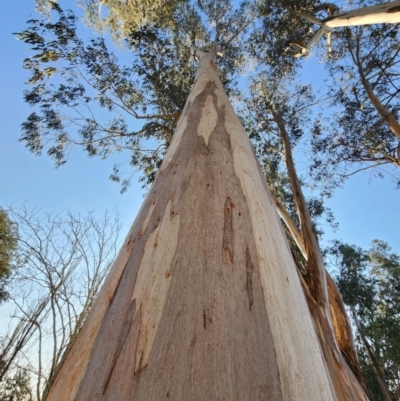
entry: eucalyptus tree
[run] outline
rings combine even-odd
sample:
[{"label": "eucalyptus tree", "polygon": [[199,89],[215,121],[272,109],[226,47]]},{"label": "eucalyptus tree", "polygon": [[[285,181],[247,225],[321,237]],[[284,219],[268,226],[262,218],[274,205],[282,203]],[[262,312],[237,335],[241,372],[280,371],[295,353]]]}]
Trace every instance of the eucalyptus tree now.
[{"label": "eucalyptus tree", "polygon": [[[19,37],[33,46],[37,54],[24,64],[32,70],[34,89],[26,94],[26,99],[40,108],[40,114],[33,113],[24,125],[24,139],[33,151],[41,152],[46,138],[54,141],[48,149],[59,165],[64,162],[65,146],[78,142],[92,155],[107,156],[110,151],[125,147],[133,153],[133,165],[144,167],[151,181],[158,163],[145,157],[143,139],[158,139],[167,151],[142,208],[98,297],[47,396],[46,400],[154,400],[164,398],[179,400],[221,399],[226,400],[366,400],[347,319],[337,290],[326,275],[315,233],[294,166],[290,142],[281,111],[267,105],[282,140],[289,179],[301,230],[287,218],[287,226],[307,262],[299,275],[275,210],[276,204],[270,193],[249,141],[223,89],[232,87],[232,75],[240,66],[246,29],[255,19],[253,4],[244,3],[236,10],[228,0],[216,2],[202,0],[198,5],[184,4],[173,14],[177,21],[165,28],[152,21],[129,33],[127,42],[133,51],[133,67],[121,69],[100,38],[85,46],[76,36],[75,17],[54,6],[60,20],[55,23],[34,20]],[[119,109],[146,121],[143,127],[131,132],[122,118],[114,118],[107,126],[92,116],[81,115],[76,139],[67,131],[65,114],[59,111],[66,106],[80,114],[93,100],[83,82],[95,89],[99,104],[111,111]],[[52,84],[59,70],[69,84]],[[198,61],[197,75],[193,76],[195,66],[190,57]],[[54,35],[46,40],[46,31]],[[216,75],[218,65],[222,81]]]}]

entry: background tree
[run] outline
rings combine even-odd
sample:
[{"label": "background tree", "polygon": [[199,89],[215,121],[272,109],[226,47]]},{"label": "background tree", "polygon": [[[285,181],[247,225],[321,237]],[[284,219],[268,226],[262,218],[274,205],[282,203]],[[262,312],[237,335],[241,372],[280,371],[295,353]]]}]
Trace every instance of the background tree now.
[{"label": "background tree", "polygon": [[357,347],[364,376],[373,400],[394,400],[399,398],[400,351],[399,333],[400,327],[400,314],[399,305],[400,289],[399,285],[400,263],[400,256],[390,252],[390,247],[385,242],[374,240],[369,250],[363,250],[357,247],[337,242],[330,248],[330,252],[334,257],[335,265],[338,269],[337,280],[344,301],[351,311],[351,316],[357,329]]},{"label": "background tree", "polygon": [[7,299],[8,295],[6,290],[6,286],[7,282],[12,270],[13,261],[13,257],[18,243],[18,232],[16,224],[9,217],[7,211],[0,207],[0,303]]},{"label": "background tree", "polygon": [[14,374],[7,377],[4,381],[0,383],[0,401],[33,401],[34,399],[30,388],[31,386],[29,373],[25,370],[19,368]]},{"label": "background tree", "polygon": [[13,276],[11,294],[11,301],[17,309],[12,317],[10,330],[1,338],[1,364],[0,377],[4,380],[3,391],[8,394],[7,388],[17,381],[18,375],[25,377],[29,371],[29,380],[24,385],[30,388],[33,398],[38,401],[45,398],[47,390],[53,381],[65,357],[79,332],[115,256],[118,240],[119,224],[117,215],[106,214],[98,220],[91,212],[85,217],[68,212],[64,215],[48,215],[41,217],[35,210],[30,211],[24,207],[19,210],[11,209],[8,212],[17,223],[19,228],[19,245],[18,252],[23,263]]}]

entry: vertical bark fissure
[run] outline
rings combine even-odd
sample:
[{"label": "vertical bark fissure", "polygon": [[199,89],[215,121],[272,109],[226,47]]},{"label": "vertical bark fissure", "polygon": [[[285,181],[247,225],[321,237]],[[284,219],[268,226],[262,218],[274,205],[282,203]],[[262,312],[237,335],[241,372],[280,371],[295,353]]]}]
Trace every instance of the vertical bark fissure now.
[{"label": "vertical bark fissure", "polygon": [[233,205],[231,201],[230,197],[227,197],[225,204],[224,211],[224,228],[223,245],[224,259],[226,263],[232,264],[234,260],[233,236]]},{"label": "vertical bark fissure", "polygon": [[251,259],[251,256],[248,247],[246,249],[246,288],[248,296],[249,306],[249,310],[251,311],[254,302],[253,289],[253,267]]}]

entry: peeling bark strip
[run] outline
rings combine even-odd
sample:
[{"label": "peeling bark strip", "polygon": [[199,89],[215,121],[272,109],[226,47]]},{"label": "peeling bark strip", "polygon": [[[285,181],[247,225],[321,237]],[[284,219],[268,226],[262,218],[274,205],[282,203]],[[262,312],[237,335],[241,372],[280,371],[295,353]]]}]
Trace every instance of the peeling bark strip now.
[{"label": "peeling bark strip", "polygon": [[233,244],[233,222],[232,218],[233,210],[232,212],[233,206],[230,197],[228,197],[225,202],[224,215],[224,233],[223,242],[224,262],[232,264],[233,262],[234,255]]},{"label": "peeling bark strip", "polygon": [[[296,269],[281,226],[249,141],[225,94],[212,63],[213,51],[202,54],[196,79],[163,164],[99,297],[47,397],[47,401],[158,401],[167,397],[174,401],[200,401],[207,400],[230,401],[342,401],[334,392]],[[240,211],[240,218],[233,214],[233,210]],[[226,269],[226,254],[231,267]]]}]

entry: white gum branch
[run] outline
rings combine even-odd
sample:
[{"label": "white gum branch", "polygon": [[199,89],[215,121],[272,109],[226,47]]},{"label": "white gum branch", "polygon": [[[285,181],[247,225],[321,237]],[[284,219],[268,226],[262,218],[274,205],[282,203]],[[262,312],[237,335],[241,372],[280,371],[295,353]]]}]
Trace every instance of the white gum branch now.
[{"label": "white gum branch", "polygon": [[396,2],[391,2],[374,6],[365,7],[347,12],[339,13],[327,18],[323,22],[327,27],[332,28],[350,26],[366,25],[384,23],[396,23],[400,22],[400,1],[394,1]]},{"label": "white gum branch", "polygon": [[[400,1],[395,1],[387,3],[358,9],[347,12],[338,12],[338,8],[333,8],[328,4],[324,5],[332,10],[334,14],[323,20],[311,15],[303,13],[297,14],[302,18],[321,26],[300,53],[296,54],[296,57],[306,54],[321,37],[326,34],[329,34],[332,29],[340,27],[354,26],[375,24],[384,23],[400,23]],[[328,45],[330,48],[330,43]]]}]

